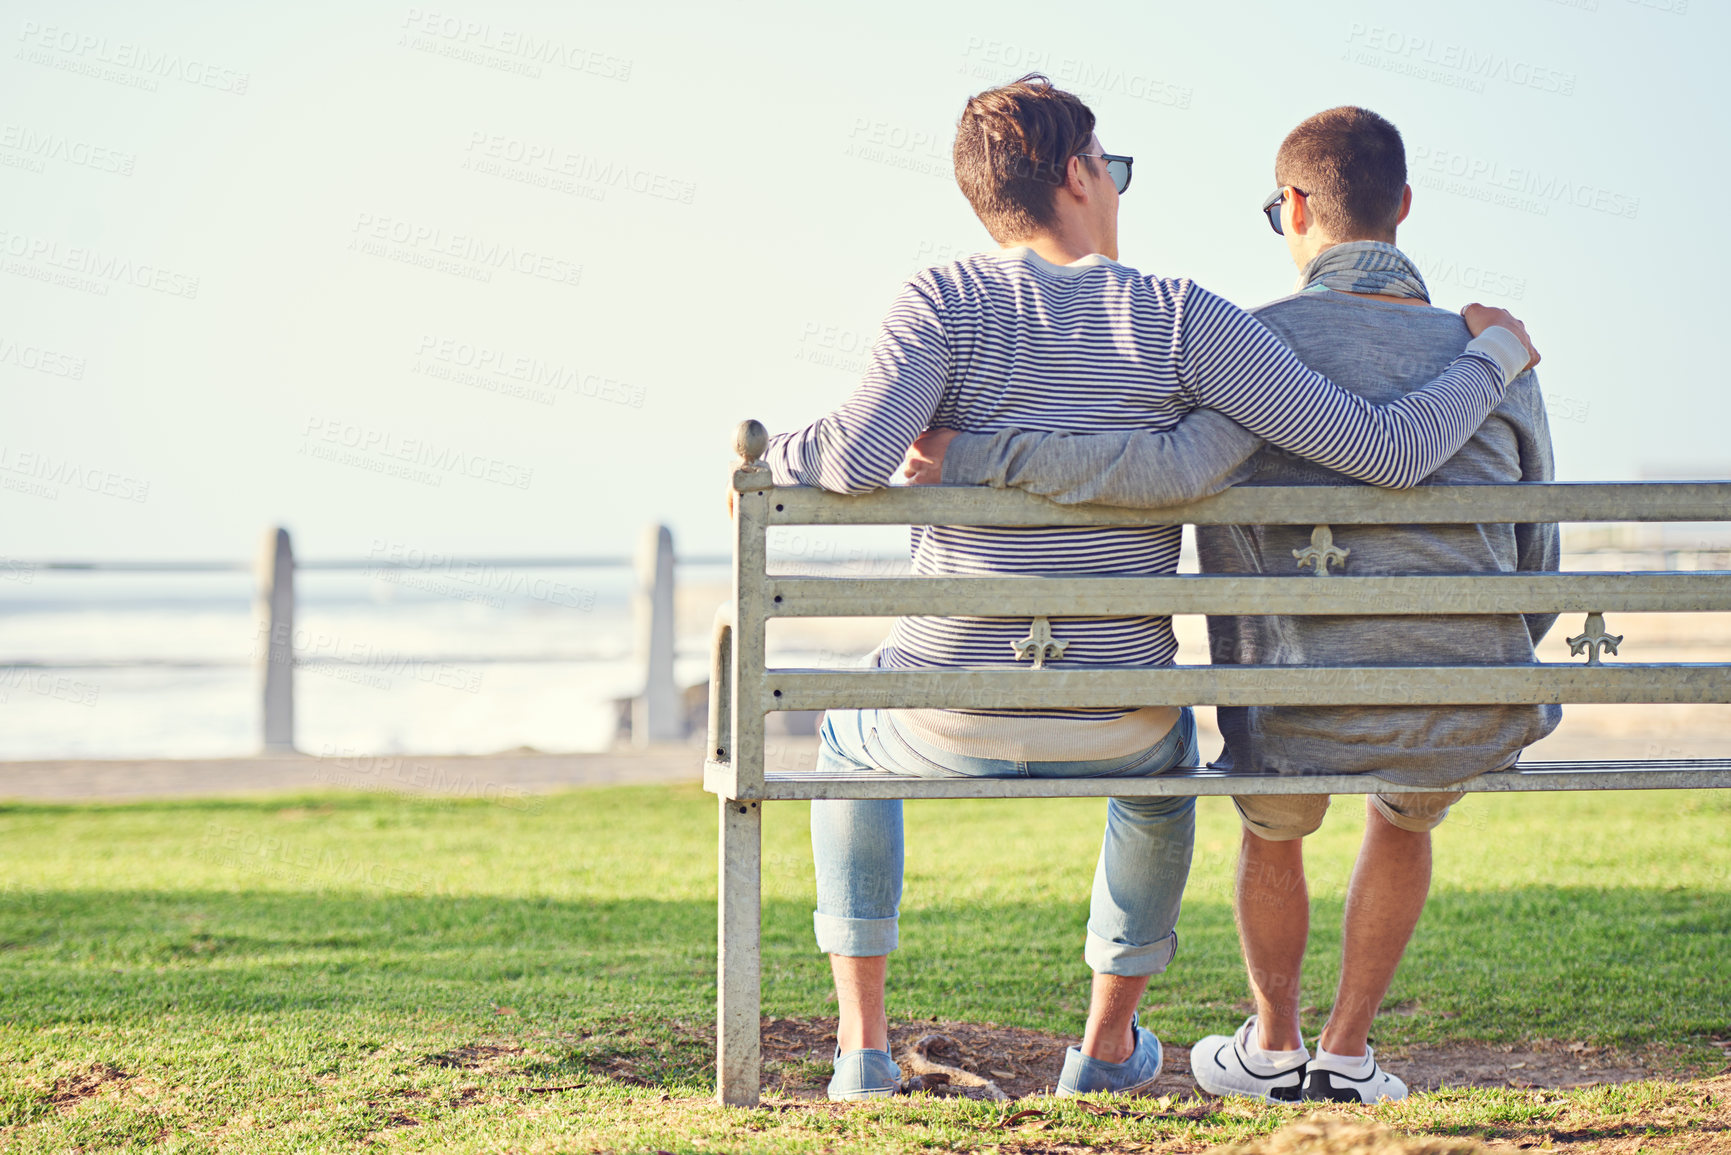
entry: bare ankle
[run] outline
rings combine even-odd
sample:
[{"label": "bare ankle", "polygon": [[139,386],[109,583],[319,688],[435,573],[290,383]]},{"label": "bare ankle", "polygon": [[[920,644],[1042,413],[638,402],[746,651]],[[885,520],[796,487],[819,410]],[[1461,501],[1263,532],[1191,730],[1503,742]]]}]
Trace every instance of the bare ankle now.
[{"label": "bare ankle", "polygon": [[1082,1046],[1083,1054],[1102,1062],[1121,1063],[1130,1058],[1135,1049],[1135,1035],[1129,1024],[1125,1023],[1122,1031],[1090,1030],[1085,1036]]},{"label": "bare ankle", "polygon": [[838,1005],[837,1044],[844,1053],[861,1049],[888,1050],[885,986],[887,973],[887,956],[857,957],[831,954],[830,958]]},{"label": "bare ankle", "polygon": [[840,1050],[844,1053],[860,1049],[888,1050],[887,1019],[880,1018],[871,1023],[853,1022],[838,1022],[837,1033],[837,1043]]},{"label": "bare ankle", "polygon": [[1256,1044],[1265,1051],[1278,1052],[1297,1050],[1303,1047],[1301,1032],[1296,1021],[1258,1014]]},{"label": "bare ankle", "polygon": [[1364,1032],[1355,1032],[1350,1035],[1335,1030],[1330,1026],[1325,1026],[1318,1039],[1318,1048],[1345,1058],[1363,1057],[1367,1052],[1368,1038]]}]

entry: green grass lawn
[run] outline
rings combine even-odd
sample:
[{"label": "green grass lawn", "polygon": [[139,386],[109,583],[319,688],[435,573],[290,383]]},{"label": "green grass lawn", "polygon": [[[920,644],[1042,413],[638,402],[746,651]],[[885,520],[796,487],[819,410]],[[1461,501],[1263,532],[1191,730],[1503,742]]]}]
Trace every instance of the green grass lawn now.
[{"label": "green grass lawn", "polygon": [[[1002,1141],[986,1104],[910,1100],[846,1111],[739,1112],[707,1107],[714,980],[715,800],[690,787],[580,791],[509,806],[351,794],[247,801],[0,807],[0,1146],[8,1150],[127,1149],[246,1151],[391,1147],[449,1150],[682,1150],[979,1147]],[[1731,999],[1731,792],[1469,797],[1438,833],[1434,895],[1374,1035],[1379,1046],[1458,1040],[1566,1039],[1629,1048],[1661,1044],[1679,1065],[1718,1070]],[[980,1020],[1078,1034],[1088,991],[1081,942],[1103,801],[912,803],[902,949],[892,963],[892,1015]],[[1246,995],[1228,903],[1238,825],[1228,803],[1204,799],[1177,963],[1155,986],[1145,1021],[1177,1043],[1237,1025]],[[828,969],[811,941],[811,867],[804,804],[770,804],[766,818],[765,1013],[795,1017],[827,1013]],[[1481,1132],[1561,1109],[1644,1109],[1665,1100],[1665,1083],[1571,1093],[1459,1092],[1380,1109],[1400,1125]],[[1361,802],[1342,798],[1310,850],[1315,918],[1305,1001],[1325,1008],[1332,989],[1342,886],[1363,825]],[[1064,1107],[1049,1137],[1229,1138],[1271,1128],[1293,1112],[1231,1104],[1169,1121],[1104,1121]],[[127,1075],[80,1099],[69,1092],[112,1069]],[[625,1061],[642,1084],[601,1077]]]}]

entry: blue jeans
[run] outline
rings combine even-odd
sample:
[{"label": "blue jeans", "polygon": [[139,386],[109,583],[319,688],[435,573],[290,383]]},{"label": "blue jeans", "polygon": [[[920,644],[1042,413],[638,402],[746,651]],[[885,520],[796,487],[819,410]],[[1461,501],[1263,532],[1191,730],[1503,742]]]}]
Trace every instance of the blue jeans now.
[{"label": "blue jeans", "polygon": [[[1130,976],[1155,975],[1165,969],[1176,950],[1175,926],[1191,860],[1194,841],[1194,797],[1109,798],[1105,834],[1095,876],[1084,956],[1094,972]],[[816,871],[817,907],[814,918],[818,947],[826,953],[857,957],[884,956],[897,947],[904,850],[902,802],[898,800],[813,800],[810,820]],[[918,740],[895,725],[888,711],[834,710],[827,712],[821,730],[819,771],[846,772],[874,769],[923,777],[1132,777],[1198,765],[1195,717],[1187,707],[1170,732],[1152,748],[1123,758],[1070,762],[1015,762],[954,754]]]}]

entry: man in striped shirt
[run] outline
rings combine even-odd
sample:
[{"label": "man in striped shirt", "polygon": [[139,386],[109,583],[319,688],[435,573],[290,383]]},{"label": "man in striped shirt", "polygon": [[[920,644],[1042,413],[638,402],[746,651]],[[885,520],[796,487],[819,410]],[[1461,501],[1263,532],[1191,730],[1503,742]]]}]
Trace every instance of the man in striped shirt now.
[{"label": "man in striped shirt", "polygon": [[[916,437],[933,426],[967,431],[1172,429],[1193,409],[1214,409],[1274,445],[1361,480],[1385,486],[1413,485],[1460,448],[1533,356],[1518,322],[1499,310],[1468,311],[1477,339],[1428,386],[1379,407],[1341,390],[1303,365],[1258,321],[1188,280],[1143,275],[1116,262],[1118,197],[1129,184],[1130,160],[1104,153],[1086,105],[1037,76],[971,98],[957,128],[957,182],[1000,249],[915,275],[890,307],[862,384],[834,413],[772,442],[766,458],[777,482],[859,493],[886,484]],[[868,768],[923,775],[1123,776],[1155,773],[1196,762],[1194,723],[1187,710],[1128,704],[1112,710],[985,711],[925,710],[830,711],[824,720],[820,769]],[[1111,799],[1084,951],[1095,976],[1085,1038],[1067,1053],[1058,1093],[1144,1090],[1159,1074],[1160,1044],[1134,1014],[1149,977],[1167,966],[1194,836],[1192,798]],[[819,947],[830,954],[840,1008],[833,1099],[892,1094],[900,1074],[888,1053],[884,990],[888,954],[896,946],[902,851],[900,802],[817,802],[812,805]],[[912,533],[912,568],[920,574],[1171,573],[1177,568],[1179,526],[1088,528],[918,527]],[[1036,622],[1000,618],[901,618],[872,658],[882,668],[1012,665]],[[1166,617],[1057,618],[1048,624],[1062,666],[1169,664],[1177,648]]]}]

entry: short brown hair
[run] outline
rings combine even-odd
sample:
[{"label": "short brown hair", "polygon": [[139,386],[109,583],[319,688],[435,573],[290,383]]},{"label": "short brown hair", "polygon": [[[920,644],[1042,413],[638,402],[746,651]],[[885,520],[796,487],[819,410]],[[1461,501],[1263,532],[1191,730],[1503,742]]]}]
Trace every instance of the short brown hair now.
[{"label": "short brown hair", "polygon": [[1095,128],[1095,115],[1077,96],[1055,87],[1046,76],[1033,72],[1012,83],[971,96],[959,120],[953,154],[957,184],[990,234],[1000,243],[1032,236],[1049,227],[1055,219],[1055,190],[1065,182],[1069,158],[1087,150]]},{"label": "short brown hair", "polygon": [[1281,186],[1293,185],[1308,194],[1320,228],[1331,238],[1340,241],[1367,239],[1393,241],[1407,178],[1403,140],[1394,125],[1374,112],[1356,106],[1342,106],[1314,115],[1293,129],[1280,146],[1276,159],[1275,178]]}]

